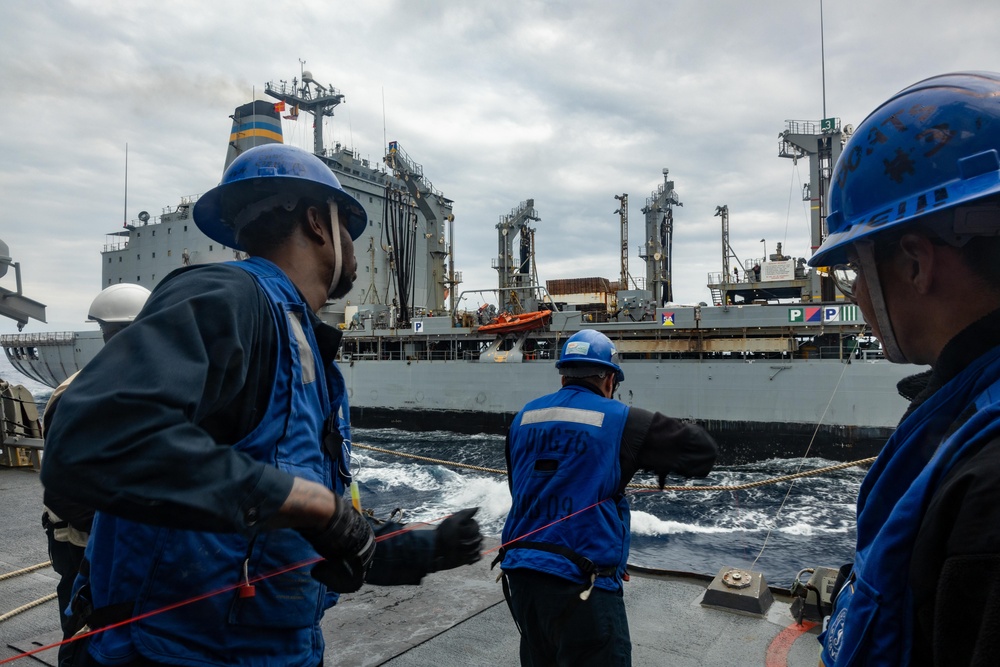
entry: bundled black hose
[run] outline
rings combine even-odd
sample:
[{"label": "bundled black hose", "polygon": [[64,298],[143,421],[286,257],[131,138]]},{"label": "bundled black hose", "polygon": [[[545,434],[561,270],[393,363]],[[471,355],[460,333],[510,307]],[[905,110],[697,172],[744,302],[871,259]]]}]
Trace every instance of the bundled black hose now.
[{"label": "bundled black hose", "polygon": [[414,266],[415,262],[417,217],[409,198],[405,192],[387,187],[383,230],[387,237],[396,290],[399,298],[399,320],[404,326],[409,323],[413,304]]}]

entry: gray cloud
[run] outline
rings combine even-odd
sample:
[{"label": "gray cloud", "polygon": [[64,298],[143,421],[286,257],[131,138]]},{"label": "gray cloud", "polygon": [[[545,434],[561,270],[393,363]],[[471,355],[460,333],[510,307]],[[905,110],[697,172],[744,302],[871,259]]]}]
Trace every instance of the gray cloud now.
[{"label": "gray cloud", "polygon": [[[107,234],[144,209],[154,214],[218,182],[234,107],[262,94],[264,82],[297,76],[301,57],[317,78],[339,87],[348,100],[327,123],[326,139],[352,146],[363,156],[379,162],[385,139],[399,141],[438,188],[455,201],[458,265],[468,289],[494,286],[495,223],[522,200],[533,197],[542,216],[536,237],[541,278],[618,274],[618,222],[613,194],[630,193],[631,274],[645,273],[636,252],[642,232],[642,206],[668,167],[684,205],[675,217],[675,296],[682,301],[707,300],[706,274],[719,268],[721,254],[716,205],[729,204],[733,247],[746,259],[781,240],[787,253],[808,255],[808,210],[799,196],[808,168],[777,157],[778,138],[786,119],[818,120],[822,115],[818,3],[787,0],[759,3],[725,0],[662,2],[550,2],[519,0],[498,3],[324,2],[269,3],[265,12],[246,2],[46,2],[0,4],[0,83],[8,94],[0,145],[0,234],[21,266],[26,295],[48,304],[49,325],[30,324],[33,331],[80,328],[90,301],[100,288],[100,254]],[[855,124],[894,91],[931,74],[960,69],[1000,69],[993,31],[1000,20],[1000,7],[982,0],[865,2],[848,0],[825,4],[827,114]],[[310,147],[308,121],[285,128],[288,142]],[[125,143],[129,143],[128,206],[123,202]],[[16,330],[4,320],[0,333]]]}]

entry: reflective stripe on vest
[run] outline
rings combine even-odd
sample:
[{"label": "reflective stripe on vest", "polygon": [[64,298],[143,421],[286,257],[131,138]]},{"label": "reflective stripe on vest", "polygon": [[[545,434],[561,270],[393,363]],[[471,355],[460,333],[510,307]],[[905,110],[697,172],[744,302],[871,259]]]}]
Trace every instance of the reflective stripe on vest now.
[{"label": "reflective stripe on vest", "polygon": [[[621,476],[619,459],[621,439],[629,406],[596,394],[585,387],[569,385],[554,393],[532,401],[515,417],[510,430],[511,479],[513,503],[504,526],[502,540],[507,546],[503,559],[503,570],[527,568],[555,575],[581,584],[590,582],[579,564],[591,562],[595,569],[611,575],[599,577],[595,586],[609,590],[620,590],[629,547],[629,510],[626,500],[617,494]],[[521,536],[532,544],[509,543]],[[538,543],[555,545],[554,549],[538,548]],[[585,512],[564,518],[595,504]]]}]

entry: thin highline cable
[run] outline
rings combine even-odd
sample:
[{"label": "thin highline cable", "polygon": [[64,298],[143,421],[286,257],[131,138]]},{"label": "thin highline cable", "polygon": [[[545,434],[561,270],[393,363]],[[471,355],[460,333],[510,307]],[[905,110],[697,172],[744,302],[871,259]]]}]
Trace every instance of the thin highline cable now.
[{"label": "thin highline cable", "polygon": [[[824,421],[830,406],[838,390],[846,371],[848,364],[844,362],[842,371],[819,420],[805,452],[800,459],[796,473],[800,472],[805,460],[808,456],[810,450],[820,427]],[[775,514],[774,519],[768,529],[763,543],[760,550],[749,567],[750,571],[754,571],[752,570],[762,555],[765,549],[779,517],[794,485],[794,479],[789,486]],[[855,347],[849,354],[853,356],[858,344],[856,339]]]}]

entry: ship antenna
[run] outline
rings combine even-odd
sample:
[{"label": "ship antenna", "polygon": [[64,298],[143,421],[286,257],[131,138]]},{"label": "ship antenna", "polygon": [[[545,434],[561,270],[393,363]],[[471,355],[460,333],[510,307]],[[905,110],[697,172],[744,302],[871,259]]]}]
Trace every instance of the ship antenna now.
[{"label": "ship antenna", "polygon": [[350,106],[347,107],[349,132],[350,144],[352,151],[354,150],[353,137],[353,126],[351,114],[350,110]]},{"label": "ship antenna", "polygon": [[821,38],[821,66],[822,88],[822,95],[823,113],[822,118],[827,118],[826,109],[825,69],[825,51],[824,38],[823,15],[823,0],[820,0],[820,16]]},{"label": "ship antenna", "polygon": [[127,201],[128,181],[127,177],[128,173],[128,145],[126,141],[125,148],[125,167],[124,190],[124,199],[123,222],[123,228],[127,228]]},{"label": "ship antenna", "polygon": [[383,150],[387,149],[388,145],[387,141],[386,122],[385,104],[384,89],[384,85],[382,88],[383,126]]}]

